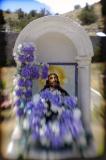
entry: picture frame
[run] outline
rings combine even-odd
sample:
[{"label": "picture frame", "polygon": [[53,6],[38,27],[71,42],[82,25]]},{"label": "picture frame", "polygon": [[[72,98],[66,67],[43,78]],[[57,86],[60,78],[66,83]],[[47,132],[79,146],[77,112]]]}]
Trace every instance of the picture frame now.
[{"label": "picture frame", "polygon": [[[49,69],[48,74],[53,73],[57,74],[58,77],[60,82],[61,87],[66,90],[69,94],[69,95],[74,96],[76,96],[77,98],[78,94],[78,64],[76,63],[63,63],[65,62],[59,63],[55,63],[55,62],[53,63],[48,63],[49,65]],[[33,94],[37,94],[44,86],[46,82],[47,79],[39,79],[37,80],[33,80],[33,84],[32,91]]]}]

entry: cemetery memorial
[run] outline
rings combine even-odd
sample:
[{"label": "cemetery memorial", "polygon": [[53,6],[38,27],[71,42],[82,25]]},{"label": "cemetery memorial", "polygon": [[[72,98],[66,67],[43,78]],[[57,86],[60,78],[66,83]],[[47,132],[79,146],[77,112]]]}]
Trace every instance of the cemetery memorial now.
[{"label": "cemetery memorial", "polygon": [[12,158],[17,158],[20,156],[31,159],[64,159],[72,157],[96,157],[96,149],[91,127],[90,97],[90,71],[91,59],[94,54],[92,44],[89,37],[84,29],[77,23],[67,17],[57,16],[45,16],[47,17],[40,18],[29,23],[20,33],[15,43],[13,54],[16,63],[17,71],[14,77],[13,102],[13,108],[15,109],[17,122],[16,126],[13,131],[8,148],[8,155]]}]

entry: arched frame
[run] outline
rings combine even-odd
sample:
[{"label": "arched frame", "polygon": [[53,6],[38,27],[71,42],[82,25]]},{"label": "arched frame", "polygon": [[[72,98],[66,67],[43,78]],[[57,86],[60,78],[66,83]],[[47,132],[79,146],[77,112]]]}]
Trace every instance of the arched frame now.
[{"label": "arched frame", "polygon": [[[90,39],[83,27],[69,18],[61,16],[45,16],[47,17],[40,18],[29,23],[20,33],[16,41],[13,52],[15,52],[18,45],[19,44],[25,42],[34,42],[34,43],[39,45],[39,49],[41,47],[42,49],[42,43],[43,45],[42,39],[45,37],[50,37],[51,40],[54,34],[56,36],[58,35],[57,39],[57,43],[56,45],[55,42],[55,37],[54,40],[55,48],[59,49],[58,48],[58,45],[61,48],[58,44],[58,43],[61,44],[61,37],[63,37],[62,44],[67,43],[68,48],[69,51],[67,53],[58,53],[61,55],[57,56],[55,53],[50,56],[46,59],[48,63],[49,62],[52,62],[52,57],[55,57],[56,62],[62,63],[64,58],[65,60],[65,64],[66,62],[77,63],[78,65],[78,99],[80,108],[81,108],[84,125],[85,128],[87,132],[91,132],[91,128],[90,123],[91,120],[90,115],[90,69],[91,59],[94,54],[92,44]],[[44,40],[47,42],[45,44],[47,45],[46,48],[49,48],[49,51],[53,52],[54,46],[49,47],[49,38]],[[46,54],[46,49],[45,51],[45,57],[48,57],[48,54]],[[68,49],[64,45],[63,51],[64,50]],[[39,55],[41,54],[43,53],[39,53]],[[55,62],[54,60],[53,58],[53,62]],[[72,50],[70,49],[73,48]]]}]

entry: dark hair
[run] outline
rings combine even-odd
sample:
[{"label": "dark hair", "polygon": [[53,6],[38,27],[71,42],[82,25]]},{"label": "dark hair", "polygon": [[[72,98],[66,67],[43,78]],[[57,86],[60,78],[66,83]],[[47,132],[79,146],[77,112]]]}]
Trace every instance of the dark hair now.
[{"label": "dark hair", "polygon": [[41,91],[46,90],[44,89],[50,88],[49,79],[49,78],[51,75],[55,75],[57,79],[57,86],[55,88],[59,90],[59,91],[65,95],[69,96],[67,95],[69,95],[65,90],[61,88],[58,76],[56,73],[50,73],[48,76],[48,80],[47,78],[46,83],[44,87]]}]

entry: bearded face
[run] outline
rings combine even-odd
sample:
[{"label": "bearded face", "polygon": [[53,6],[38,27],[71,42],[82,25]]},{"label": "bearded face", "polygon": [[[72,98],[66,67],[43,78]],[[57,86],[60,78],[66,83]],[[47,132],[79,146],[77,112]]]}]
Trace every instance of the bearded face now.
[{"label": "bearded face", "polygon": [[53,74],[50,74],[48,78],[48,80],[50,87],[56,88],[58,85],[58,79],[57,75]]}]

